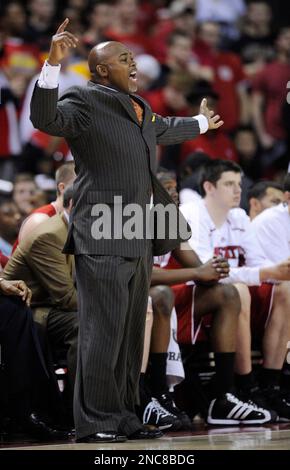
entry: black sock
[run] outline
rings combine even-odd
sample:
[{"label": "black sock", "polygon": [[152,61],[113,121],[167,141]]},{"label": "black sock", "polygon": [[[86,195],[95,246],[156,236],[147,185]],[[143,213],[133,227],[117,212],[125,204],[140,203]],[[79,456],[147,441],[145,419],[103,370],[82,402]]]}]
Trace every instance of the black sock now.
[{"label": "black sock", "polygon": [[151,400],[151,394],[147,387],[145,373],[141,373],[140,375],[139,382],[139,389],[140,405],[143,410]]},{"label": "black sock", "polygon": [[261,375],[261,387],[264,388],[279,386],[280,380],[281,370],[279,369],[274,369],[262,368]]},{"label": "black sock", "polygon": [[168,390],[167,383],[166,371],[167,357],[167,353],[151,353],[149,359],[149,365],[150,387],[151,391],[152,389],[153,397],[155,393],[156,395],[161,394]]},{"label": "black sock", "polygon": [[249,372],[251,373],[245,374],[235,374],[235,382],[238,389],[238,390],[247,391],[248,391],[257,385],[253,371]]},{"label": "black sock", "polygon": [[235,353],[233,352],[222,353],[218,352],[220,353],[215,353],[215,359],[216,381],[216,396],[219,397],[225,394],[232,391],[234,383],[234,367]]}]

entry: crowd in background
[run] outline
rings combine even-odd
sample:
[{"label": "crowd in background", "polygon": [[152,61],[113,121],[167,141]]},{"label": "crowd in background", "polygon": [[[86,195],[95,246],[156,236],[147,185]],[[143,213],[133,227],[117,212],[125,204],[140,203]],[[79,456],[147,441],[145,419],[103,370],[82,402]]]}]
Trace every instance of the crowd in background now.
[{"label": "crowd in background", "polygon": [[225,123],[219,132],[209,133],[180,146],[158,150],[162,166],[178,172],[188,156],[196,151],[203,151],[213,158],[225,158],[239,163],[250,183],[261,178],[282,180],[288,163],[289,131],[289,105],[286,100],[290,79],[290,29],[287,15],[283,16],[284,2],[253,0],[202,0],[153,0],[149,1],[125,0],[106,1],[70,0],[59,2],[52,0],[28,0],[24,2],[12,1],[1,2],[0,19],[0,166],[1,192],[9,192],[13,189],[7,182],[23,181],[22,173],[33,175],[28,183],[32,206],[41,205],[46,195],[41,193],[53,188],[51,177],[59,164],[72,158],[64,139],[49,136],[33,128],[29,118],[30,99],[37,76],[47,55],[51,38],[60,22],[66,17],[70,18],[69,30],[78,36],[80,43],[62,65],[59,94],[72,85],[84,85],[90,77],[86,64],[88,52],[98,42],[108,40],[122,41],[134,52],[139,72],[139,93],[148,100],[154,112],[164,115],[197,115],[201,97],[207,97],[210,106],[221,115]]}]

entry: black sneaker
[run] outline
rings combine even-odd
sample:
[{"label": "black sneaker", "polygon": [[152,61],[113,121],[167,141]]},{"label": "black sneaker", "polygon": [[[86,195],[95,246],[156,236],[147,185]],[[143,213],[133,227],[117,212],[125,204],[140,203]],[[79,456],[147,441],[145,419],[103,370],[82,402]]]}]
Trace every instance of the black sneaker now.
[{"label": "black sneaker", "polygon": [[270,412],[249,403],[240,401],[237,397],[230,393],[227,393],[222,397],[211,401],[209,408],[207,420],[208,424],[221,425],[250,424],[263,424],[271,421],[271,417]]},{"label": "black sneaker", "polygon": [[144,425],[152,425],[156,426],[162,430],[169,429],[171,430],[174,426],[174,429],[180,427],[180,423],[175,415],[172,414],[164,408],[161,405],[157,399],[152,398],[145,408],[143,413],[142,420]]},{"label": "black sneaker", "polygon": [[240,390],[237,394],[238,397],[241,401],[246,402],[264,410],[266,410],[270,412],[272,422],[276,422],[278,418],[277,412],[273,409],[272,408],[265,395],[258,385],[254,386],[248,390]]},{"label": "black sneaker", "polygon": [[192,423],[188,415],[177,407],[170,392],[166,392],[156,397],[163,408],[164,408],[173,415],[177,417],[181,424],[181,427],[177,428],[180,430],[191,430],[192,428]]},{"label": "black sneaker", "polygon": [[281,391],[279,386],[272,386],[262,390],[265,396],[272,409],[276,412],[278,416],[277,421],[284,422],[290,422],[290,400],[289,393],[284,393]]}]

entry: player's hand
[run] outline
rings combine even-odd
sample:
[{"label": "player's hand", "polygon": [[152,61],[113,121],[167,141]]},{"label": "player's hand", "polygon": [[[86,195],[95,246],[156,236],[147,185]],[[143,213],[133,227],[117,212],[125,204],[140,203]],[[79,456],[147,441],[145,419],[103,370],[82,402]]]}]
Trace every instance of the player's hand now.
[{"label": "player's hand", "polygon": [[207,99],[205,98],[201,100],[200,109],[200,114],[204,115],[207,118],[209,126],[209,130],[213,129],[217,129],[221,127],[224,123],[220,118],[220,116],[214,114],[214,111],[210,110],[207,105]]},{"label": "player's hand", "polygon": [[290,258],[287,258],[286,260],[280,263],[274,267],[273,278],[274,279],[278,281],[285,281],[290,280]]},{"label": "player's hand", "polygon": [[227,260],[223,258],[219,257],[214,257],[196,269],[198,270],[199,277],[197,281],[202,283],[206,282],[215,282],[221,279],[228,277],[230,268]]},{"label": "player's hand", "polygon": [[9,295],[20,296],[27,306],[30,306],[32,294],[31,290],[30,290],[23,280],[13,280],[11,281],[2,279],[0,283],[0,292],[6,295]]},{"label": "player's hand", "polygon": [[75,48],[79,42],[78,38],[71,33],[65,30],[69,22],[67,17],[64,22],[60,25],[56,33],[52,38],[48,59],[48,63],[51,65],[58,65],[67,55],[70,48]]}]

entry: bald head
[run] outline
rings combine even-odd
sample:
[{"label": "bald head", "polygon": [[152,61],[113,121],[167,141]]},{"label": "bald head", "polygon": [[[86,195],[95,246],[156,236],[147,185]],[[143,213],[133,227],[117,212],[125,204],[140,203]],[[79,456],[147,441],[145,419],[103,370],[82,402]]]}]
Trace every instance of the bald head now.
[{"label": "bald head", "polygon": [[137,89],[136,66],[132,52],[122,43],[114,41],[109,41],[98,44],[90,51],[88,59],[88,65],[92,76],[92,80],[106,86],[111,86],[127,93],[134,93]]},{"label": "bald head", "polygon": [[106,41],[108,42],[103,42],[93,47],[90,52],[88,58],[88,63],[91,74],[95,74],[97,65],[104,64],[112,56],[116,53],[116,49],[118,45],[122,45],[121,43],[113,41]]}]

